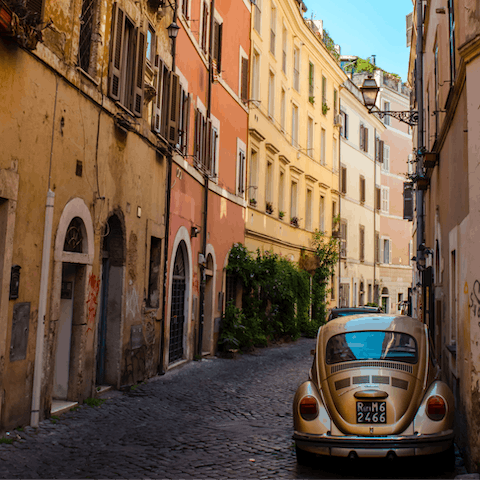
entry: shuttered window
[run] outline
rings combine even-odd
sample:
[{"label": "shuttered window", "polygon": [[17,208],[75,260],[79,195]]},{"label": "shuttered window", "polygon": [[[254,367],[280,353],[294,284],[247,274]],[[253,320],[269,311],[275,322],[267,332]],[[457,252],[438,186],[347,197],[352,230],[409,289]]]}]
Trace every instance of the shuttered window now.
[{"label": "shuttered window", "polygon": [[365,178],[365,177],[361,175],[360,176],[359,182],[360,188],[360,202],[363,203],[365,202],[366,198]]},{"label": "shuttered window", "polygon": [[26,8],[31,12],[36,15],[41,19],[43,16],[43,11],[44,1],[42,0],[26,0]]},{"label": "shuttered window", "polygon": [[365,228],[362,224],[359,227],[359,250],[360,248],[359,254],[359,258],[361,262],[365,262]]},{"label": "shuttered window", "polygon": [[208,5],[205,3],[203,3],[202,27],[201,36],[201,47],[205,54],[207,51],[207,47],[208,25]]},{"label": "shuttered window", "polygon": [[246,156],[244,150],[239,150],[237,160],[237,195],[244,198],[245,188],[245,172]]},{"label": "shuttered window", "polygon": [[96,18],[98,5],[96,0],[83,0],[82,5],[82,12],[80,16],[80,29],[78,59],[79,66],[86,72],[93,76],[95,75],[95,72],[91,71],[92,45],[92,36],[94,32]]},{"label": "shuttered window", "polygon": [[242,57],[241,62],[241,98],[243,102],[247,102],[248,98],[248,68],[249,62],[247,58]]},{"label": "shuttered window", "polygon": [[141,118],[143,107],[145,60],[146,36],[144,32],[134,24],[119,6],[115,3],[112,25],[109,80],[109,94],[113,99],[118,101],[125,107],[137,116]]},{"label": "shuttered window", "polygon": [[342,220],[340,226],[340,257],[342,258],[346,258],[347,256],[347,225],[346,221]]},{"label": "shuttered window", "polygon": [[366,128],[362,123],[360,126],[360,133],[359,144],[360,150],[365,151],[363,152],[368,152],[368,128]]},{"label": "shuttered window", "polygon": [[377,210],[380,210],[381,208],[381,191],[380,187],[376,187],[375,192],[376,192],[375,201],[375,206]]},{"label": "shuttered window", "polygon": [[347,168],[343,166],[342,166],[340,170],[341,180],[341,192],[345,194],[347,191]]},{"label": "shuttered window", "polygon": [[375,263],[379,263],[380,261],[380,236],[378,231],[376,231],[375,234]]},{"label": "shuttered window", "polygon": [[222,48],[222,39],[223,25],[215,20],[214,25],[214,39],[213,52],[213,56],[215,63],[217,72],[220,76],[221,72]]},{"label": "shuttered window", "polygon": [[217,128],[212,125],[212,121],[204,116],[200,110],[196,109],[195,114],[194,143],[194,164],[199,170],[212,176],[215,176],[217,168],[218,158],[218,148],[219,134]]},{"label": "shuttered window", "polygon": [[404,203],[403,218],[409,220],[413,220],[413,187],[412,183],[405,182],[403,191]]},{"label": "shuttered window", "polygon": [[383,145],[383,159],[382,170],[385,172],[389,172],[390,170],[389,157],[390,159],[390,147],[387,145],[383,144],[383,142],[381,142]]}]

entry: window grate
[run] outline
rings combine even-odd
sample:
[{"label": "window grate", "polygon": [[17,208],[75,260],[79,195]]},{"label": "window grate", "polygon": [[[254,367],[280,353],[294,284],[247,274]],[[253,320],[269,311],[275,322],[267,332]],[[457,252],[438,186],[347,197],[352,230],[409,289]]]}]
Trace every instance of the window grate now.
[{"label": "window grate", "polygon": [[80,17],[80,28],[79,51],[79,63],[81,68],[87,72],[89,71],[91,55],[91,48],[93,31],[96,8],[96,0],[83,0],[82,9],[82,13]]}]

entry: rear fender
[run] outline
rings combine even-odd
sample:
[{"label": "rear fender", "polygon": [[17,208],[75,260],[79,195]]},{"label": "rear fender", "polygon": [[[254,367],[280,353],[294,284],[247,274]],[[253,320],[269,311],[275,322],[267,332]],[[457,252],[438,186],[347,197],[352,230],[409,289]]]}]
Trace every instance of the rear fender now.
[{"label": "rear fender", "polygon": [[[331,420],[330,418],[315,384],[311,381],[306,381],[298,388],[294,398],[293,407],[294,430],[301,433],[324,434],[331,430]],[[318,416],[312,420],[305,420],[301,417],[299,408],[300,402],[305,396],[312,396],[316,399],[318,406]]]}]

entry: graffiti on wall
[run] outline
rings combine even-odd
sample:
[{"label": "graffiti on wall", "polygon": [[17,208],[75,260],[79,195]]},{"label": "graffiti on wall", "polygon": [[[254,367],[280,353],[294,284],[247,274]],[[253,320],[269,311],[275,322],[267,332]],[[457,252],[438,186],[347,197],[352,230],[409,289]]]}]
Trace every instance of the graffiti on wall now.
[{"label": "graffiti on wall", "polygon": [[[480,284],[479,280],[475,280],[472,291],[470,294],[469,307],[470,308],[474,318],[476,318],[474,317],[480,318]],[[467,293],[468,291],[468,286],[467,288]],[[479,325],[480,327],[480,323],[479,321]]]},{"label": "graffiti on wall", "polygon": [[100,286],[100,279],[93,274],[91,274],[89,278],[88,285],[88,292],[86,304],[87,304],[87,329],[86,333],[93,331],[93,327],[95,320],[98,302],[98,298]]},{"label": "graffiti on wall", "polygon": [[126,302],[126,310],[127,318],[130,314],[133,318],[136,318],[139,308],[139,301],[137,292],[135,288],[131,288],[127,293]]}]

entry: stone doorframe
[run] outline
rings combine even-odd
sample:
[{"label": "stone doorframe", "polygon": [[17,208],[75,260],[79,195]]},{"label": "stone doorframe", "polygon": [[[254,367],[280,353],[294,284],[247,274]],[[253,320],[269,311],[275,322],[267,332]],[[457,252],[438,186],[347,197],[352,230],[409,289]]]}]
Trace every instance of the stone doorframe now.
[{"label": "stone doorframe", "polygon": [[[168,286],[167,309],[167,315],[165,321],[164,343],[165,347],[164,352],[164,364],[168,370],[173,364],[169,366],[169,348],[168,348],[170,336],[171,303],[172,297],[173,272],[176,254],[182,240],[185,245],[185,252],[186,288],[185,294],[186,304],[184,338],[184,359],[189,359],[193,348],[191,337],[192,328],[191,323],[192,296],[193,276],[193,267],[192,252],[190,240],[190,234],[186,227],[181,226],[177,232],[172,246],[171,255],[168,268]],[[181,359],[174,364],[181,362]]]},{"label": "stone doorframe", "polygon": [[[66,203],[58,223],[55,239],[51,293],[50,319],[47,332],[46,349],[48,360],[45,365],[45,371],[43,379],[43,387],[46,394],[43,399],[44,405],[44,410],[50,409],[54,377],[54,358],[56,350],[57,333],[57,327],[60,314],[60,305],[63,263],[81,265],[85,267],[85,273],[82,277],[82,288],[86,298],[88,294],[89,279],[92,273],[92,266],[94,258],[94,230],[90,211],[82,198],[75,198]],[[82,400],[92,394],[93,385],[83,383],[85,378],[91,378],[88,372],[81,371],[81,366],[85,364],[85,359],[81,357],[85,352],[87,329],[92,329],[92,341],[95,336],[96,317],[93,321],[93,325],[87,325],[87,314],[88,306],[85,298],[85,302],[80,302],[81,308],[79,315],[83,320],[72,329],[72,351],[70,355],[72,365],[71,369],[75,377],[70,379],[69,384],[75,385],[74,392],[69,388],[69,395],[75,400]],[[77,253],[64,251],[64,243],[67,230],[71,222],[76,216],[83,221],[82,233],[84,240],[82,253]]]}]

